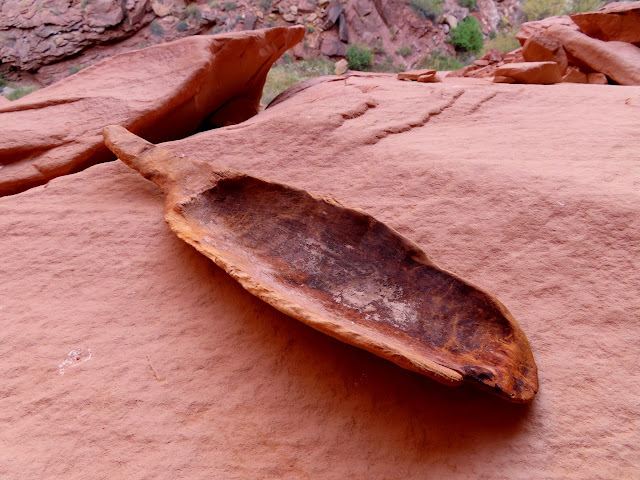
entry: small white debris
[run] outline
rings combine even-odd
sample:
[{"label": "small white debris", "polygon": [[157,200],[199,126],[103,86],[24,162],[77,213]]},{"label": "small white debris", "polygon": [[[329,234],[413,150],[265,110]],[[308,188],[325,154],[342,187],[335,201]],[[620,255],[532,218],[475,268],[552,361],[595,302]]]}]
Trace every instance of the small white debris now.
[{"label": "small white debris", "polygon": [[69,368],[73,368],[91,359],[92,355],[90,348],[80,348],[69,351],[67,358],[59,366],[59,374],[62,375],[65,373],[65,369]]}]

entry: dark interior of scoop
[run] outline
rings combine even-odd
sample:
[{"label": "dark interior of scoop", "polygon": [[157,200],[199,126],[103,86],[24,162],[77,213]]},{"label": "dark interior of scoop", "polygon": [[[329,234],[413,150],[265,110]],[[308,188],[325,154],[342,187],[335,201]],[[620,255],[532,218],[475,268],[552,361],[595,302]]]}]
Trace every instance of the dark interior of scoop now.
[{"label": "dark interior of scoop", "polygon": [[222,179],[214,187],[177,208],[190,225],[206,233],[207,242],[243,261],[245,268],[275,284],[274,289],[306,307],[319,309],[338,323],[342,322],[386,338],[469,376],[493,376],[495,367],[512,371],[515,366],[506,346],[513,341],[513,327],[490,296],[426,262],[420,261],[419,252],[394,231],[367,214],[333,204],[296,189],[246,176]]}]

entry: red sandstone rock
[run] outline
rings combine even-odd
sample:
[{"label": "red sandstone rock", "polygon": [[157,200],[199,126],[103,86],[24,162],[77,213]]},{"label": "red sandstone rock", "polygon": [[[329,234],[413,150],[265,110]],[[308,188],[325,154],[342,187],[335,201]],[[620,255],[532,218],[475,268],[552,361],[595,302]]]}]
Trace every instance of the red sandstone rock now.
[{"label": "red sandstone rock", "polygon": [[568,64],[567,56],[561,43],[557,40],[548,36],[538,35],[533,35],[526,40],[522,50],[523,58],[528,62],[542,62],[551,61],[557,63],[562,73],[566,71]]},{"label": "red sandstone rock", "polygon": [[575,31],[578,31],[578,27],[568,15],[560,16],[549,17],[538,21],[526,22],[522,24],[519,31],[516,36],[522,46],[523,46],[527,39],[535,35],[545,35],[548,28],[554,25],[559,25],[564,26]]},{"label": "red sandstone rock", "polygon": [[628,43],[615,41],[607,42],[591,38],[579,32],[557,25],[549,28],[547,34],[561,42],[566,51],[574,56],[597,72],[601,72],[616,82],[622,85],[640,85],[640,48]]},{"label": "red sandstone rock", "polygon": [[1,107],[1,106],[5,106],[11,103],[12,102],[5,97],[1,95],[0,96],[0,109]]},{"label": "red sandstone rock", "polygon": [[483,60],[489,61],[489,63],[497,63],[502,61],[503,59],[503,55],[496,49],[492,48],[488,50],[488,52],[480,59]]},{"label": "red sandstone rock", "polygon": [[[197,36],[111,58],[62,81],[0,108],[0,162],[4,167],[0,172],[0,195],[14,194],[54,178],[112,158],[112,154],[103,146],[101,130],[107,124],[116,123],[129,126],[132,130],[157,140],[177,138],[190,134],[209,116],[216,119],[216,110],[227,109],[223,119],[217,114],[217,126],[225,125],[228,120],[241,121],[257,113],[265,79],[271,64],[286,50],[302,39],[304,27],[294,27],[211,36]],[[233,101],[233,112],[224,104]]]},{"label": "red sandstone rock", "polygon": [[640,110],[640,87],[557,84],[553,87],[490,84],[471,79],[448,79],[430,87],[383,77],[354,76],[316,84],[239,125],[217,129],[164,145],[176,154],[227,166],[289,184],[365,209],[422,244],[435,262],[494,292],[509,308],[529,337],[539,368],[541,389],[531,407],[521,408],[467,388],[447,388],[368,353],[336,341],[284,315],[243,290],[231,277],[172,234],[162,218],[163,196],[154,185],[118,161],[98,165],[15,196],[0,198],[0,339],[2,408],[0,469],[2,478],[83,480],[92,475],[105,478],[372,479],[632,479],[637,474],[640,382],[636,373],[640,277],[636,265],[640,243],[638,165]]},{"label": "red sandstone rock", "polygon": [[437,83],[442,81],[438,75],[434,73],[435,74],[429,74],[421,75],[417,78],[417,82],[422,83]]},{"label": "red sandstone rock", "polygon": [[640,1],[633,2],[618,2],[609,4],[595,11],[575,14],[570,15],[571,19],[579,26],[581,31],[593,38],[608,41],[621,41],[635,43],[640,42]]},{"label": "red sandstone rock", "polygon": [[570,66],[567,70],[563,77],[562,81],[568,83],[588,83],[587,76],[586,74],[582,72],[576,67]]},{"label": "red sandstone rock", "polygon": [[494,83],[503,83],[510,84],[517,83],[515,79],[511,77],[496,75],[493,80]]},{"label": "red sandstone rock", "polygon": [[433,76],[436,74],[436,70],[430,69],[422,69],[418,70],[412,70],[404,72],[398,73],[397,76],[398,80],[409,80],[416,81],[419,77],[424,76]]},{"label": "red sandstone rock", "polygon": [[503,65],[495,70],[495,75],[499,77],[509,77],[514,79],[517,83],[532,84],[552,84],[561,82],[562,78],[558,64],[554,62],[525,62],[523,63],[512,63]]},{"label": "red sandstone rock", "polygon": [[587,76],[587,83],[591,84],[604,85],[608,84],[608,82],[607,78],[604,74],[600,73],[589,73]]}]

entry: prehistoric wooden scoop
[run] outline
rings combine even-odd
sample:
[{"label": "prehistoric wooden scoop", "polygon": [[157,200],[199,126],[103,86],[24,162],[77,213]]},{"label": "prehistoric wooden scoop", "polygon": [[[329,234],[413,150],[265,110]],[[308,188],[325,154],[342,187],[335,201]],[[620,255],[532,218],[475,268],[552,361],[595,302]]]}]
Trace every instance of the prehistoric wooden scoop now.
[{"label": "prehistoric wooden scoop", "polygon": [[314,196],[303,190],[177,156],[138,137],[118,125],[104,128],[105,144],[123,161],[167,192],[165,219],[177,235],[223,268],[247,290],[282,312],[342,341],[361,348],[448,385],[457,385],[466,380],[510,401],[525,402],[532,400],[538,388],[537,369],[526,336],[506,308],[492,295],[434,264],[417,245],[363,211],[347,208],[330,199]]}]

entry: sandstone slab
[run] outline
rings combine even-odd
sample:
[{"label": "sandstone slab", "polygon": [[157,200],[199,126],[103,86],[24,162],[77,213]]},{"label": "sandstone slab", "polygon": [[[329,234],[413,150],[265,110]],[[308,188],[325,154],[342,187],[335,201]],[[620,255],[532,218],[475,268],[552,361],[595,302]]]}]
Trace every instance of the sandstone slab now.
[{"label": "sandstone slab", "polygon": [[522,55],[526,62],[542,62],[551,61],[557,63],[562,74],[566,71],[568,64],[567,56],[561,43],[557,40],[548,36],[538,35],[533,35],[526,40],[523,46]]},{"label": "sandstone slab", "polygon": [[633,2],[619,2],[611,3],[595,11],[575,14],[570,15],[571,19],[579,26],[581,31],[593,38],[608,41],[621,41],[635,43],[640,42],[640,1]]},{"label": "sandstone slab", "polygon": [[495,77],[509,77],[514,79],[517,83],[530,84],[552,84],[561,82],[562,78],[559,66],[554,62],[524,62],[522,63],[514,63],[506,64],[495,69]]},{"label": "sandstone slab", "polygon": [[[46,88],[0,108],[0,195],[14,194],[54,178],[109,159],[113,157],[103,144],[101,130],[105,125],[115,123],[124,125],[157,141],[179,138],[195,131],[210,116],[233,101],[234,122],[241,121],[257,113],[263,85],[270,66],[282,53],[302,39],[304,27],[293,27],[210,36],[198,36],[113,57]],[[227,120],[218,115],[219,127]]]},{"label": "sandstone slab", "polygon": [[418,70],[412,70],[404,72],[398,73],[397,76],[398,80],[409,80],[416,81],[419,77],[424,76],[431,76],[431,77],[436,75],[436,70],[430,69],[420,69]]},{"label": "sandstone slab", "polygon": [[636,268],[640,242],[638,139],[640,87],[559,84],[552,88],[524,85],[500,85],[472,79],[447,79],[429,88],[389,76],[348,76],[314,84],[239,125],[209,131],[164,145],[176,154],[223,165],[296,186],[366,210],[417,241],[437,263],[494,292],[512,312],[528,336],[539,367],[541,387],[535,401],[526,409],[466,388],[450,389],[320,333],[273,309],[243,290],[233,279],[171,233],[163,220],[161,191],[121,163],[111,161],[0,201],[0,291],[0,391],[2,395],[0,476],[7,479],[44,478],[86,479],[90,471],[106,478],[159,479],[263,478],[296,479],[370,478],[468,480],[635,478],[640,457],[638,441],[640,384],[637,353],[640,349],[640,276]]},{"label": "sandstone slab", "polygon": [[569,67],[563,76],[563,82],[572,83],[588,83],[587,75],[579,70],[578,68],[571,66],[573,67]]},{"label": "sandstone slab", "polygon": [[578,27],[568,14],[563,16],[555,16],[536,21],[526,22],[522,24],[516,36],[522,46],[523,46],[527,39],[535,35],[544,35],[549,28],[554,25],[559,25],[578,32]]},{"label": "sandstone slab", "polygon": [[550,27],[547,31],[548,35],[560,41],[567,52],[586,64],[594,70],[602,73],[621,85],[640,85],[640,48],[629,43],[615,41],[607,42],[591,38],[584,34],[562,26],[557,25]]}]

